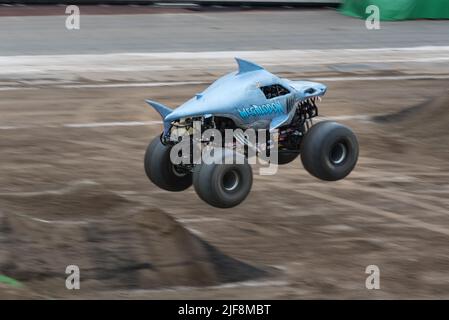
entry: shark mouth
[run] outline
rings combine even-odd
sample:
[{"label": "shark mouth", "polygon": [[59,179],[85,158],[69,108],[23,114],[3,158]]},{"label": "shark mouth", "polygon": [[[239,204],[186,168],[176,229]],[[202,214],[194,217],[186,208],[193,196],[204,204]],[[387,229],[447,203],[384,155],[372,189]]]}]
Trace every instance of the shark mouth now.
[{"label": "shark mouth", "polygon": [[307,118],[310,119],[314,117],[318,116],[318,111],[317,102],[319,102],[322,100],[320,96],[315,96],[298,102],[298,109],[299,113],[304,115],[306,119]]},{"label": "shark mouth", "polygon": [[315,105],[315,107],[317,102],[321,102],[322,100],[323,99],[319,96],[315,96],[301,101],[300,100],[299,105],[308,104],[314,105]]}]

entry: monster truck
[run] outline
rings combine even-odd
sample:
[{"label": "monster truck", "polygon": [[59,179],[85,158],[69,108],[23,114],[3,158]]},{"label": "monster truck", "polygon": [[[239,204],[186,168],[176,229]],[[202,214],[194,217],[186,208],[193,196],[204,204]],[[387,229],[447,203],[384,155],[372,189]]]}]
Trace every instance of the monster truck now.
[{"label": "monster truck", "polygon": [[[293,81],[275,76],[257,64],[236,57],[238,71],[230,73],[218,79],[206,89],[174,110],[158,102],[146,100],[163,118],[163,132],[152,140],[145,153],[144,166],[147,176],[156,186],[169,191],[182,191],[193,185],[199,197],[212,206],[223,208],[234,207],[243,201],[249,193],[252,185],[252,169],[247,160],[247,153],[237,152],[234,145],[222,145],[223,152],[214,153],[220,158],[232,157],[242,160],[237,163],[207,161],[207,162],[184,161],[173,163],[170,151],[185,137],[192,140],[195,132],[195,123],[200,123],[196,130],[203,132],[208,129],[213,128],[222,132],[228,129],[251,129],[264,130],[268,133],[277,132],[275,145],[270,137],[266,141],[265,148],[267,152],[277,152],[277,164],[288,164],[300,156],[303,166],[310,174],[322,180],[333,181],[345,178],[356,165],[359,149],[355,134],[347,126],[331,121],[323,121],[313,124],[312,119],[318,115],[317,103],[326,92],[327,87],[319,83],[307,81]],[[235,143],[243,144],[248,148],[254,147],[244,136],[235,134]],[[212,139],[200,139],[195,142],[201,145],[210,144]]]}]

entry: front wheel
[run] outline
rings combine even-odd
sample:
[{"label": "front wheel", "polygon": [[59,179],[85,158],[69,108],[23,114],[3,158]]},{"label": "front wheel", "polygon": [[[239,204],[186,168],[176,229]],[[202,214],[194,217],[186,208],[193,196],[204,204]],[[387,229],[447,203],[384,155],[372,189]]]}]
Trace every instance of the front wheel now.
[{"label": "front wheel", "polygon": [[233,207],[239,204],[246,198],[250,191],[252,186],[252,170],[250,165],[246,163],[242,164],[204,164],[196,165],[193,177],[193,183],[198,196],[203,200],[214,207],[223,208],[228,208]]},{"label": "front wheel", "polygon": [[282,165],[287,164],[293,161],[298,157],[300,153],[295,151],[286,150],[284,151],[279,151],[278,154],[278,165]]},{"label": "front wheel", "polygon": [[151,181],[160,188],[169,191],[182,191],[188,188],[192,185],[192,174],[189,172],[183,171],[172,163],[170,159],[170,155],[171,147],[163,144],[162,143],[159,137],[155,137],[148,147],[145,154],[144,161],[144,166],[146,174]]},{"label": "front wheel", "polygon": [[338,123],[330,121],[323,121],[313,126],[305,135],[301,148],[301,158],[304,168],[312,175],[320,179],[330,181],[334,181],[342,179],[348,175],[354,168],[358,160],[359,148],[357,139],[354,133],[347,127]]}]

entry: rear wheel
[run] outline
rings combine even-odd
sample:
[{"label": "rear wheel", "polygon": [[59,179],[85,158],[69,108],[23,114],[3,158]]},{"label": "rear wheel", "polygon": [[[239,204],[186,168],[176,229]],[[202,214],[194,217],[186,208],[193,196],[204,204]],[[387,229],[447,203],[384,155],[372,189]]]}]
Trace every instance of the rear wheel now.
[{"label": "rear wheel", "polygon": [[320,179],[330,181],[334,181],[342,179],[348,175],[353,169],[357,163],[359,150],[358,142],[354,133],[347,127],[338,123],[330,121],[324,121],[313,126],[307,133],[301,147],[301,158],[304,168],[312,175]]},{"label": "rear wheel", "polygon": [[192,185],[192,173],[183,170],[172,163],[170,159],[170,155],[171,147],[162,144],[159,137],[155,137],[148,147],[145,154],[144,161],[144,165],[145,171],[149,179],[156,185],[162,189],[169,191],[182,191],[188,188]]}]

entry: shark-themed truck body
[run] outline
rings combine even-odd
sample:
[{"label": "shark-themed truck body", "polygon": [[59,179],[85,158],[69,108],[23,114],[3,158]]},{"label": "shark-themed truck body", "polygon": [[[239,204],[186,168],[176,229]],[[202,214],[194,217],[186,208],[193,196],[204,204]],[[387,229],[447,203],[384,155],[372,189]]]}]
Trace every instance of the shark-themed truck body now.
[{"label": "shark-themed truck body", "polygon": [[[172,148],[183,139],[190,139],[194,144],[195,121],[199,126],[199,130],[203,132],[208,129],[218,130],[224,135],[225,129],[233,129],[239,132],[250,129],[265,130],[269,139],[265,140],[266,152],[277,152],[277,164],[285,164],[292,161],[300,155],[303,165],[308,172],[319,179],[333,181],[346,177],[355,166],[358,158],[358,142],[353,132],[347,127],[332,121],[324,121],[313,124],[312,119],[318,115],[317,104],[328,89],[323,84],[307,81],[293,81],[277,77],[257,64],[236,57],[238,71],[230,73],[218,79],[202,92],[197,94],[176,109],[171,109],[156,101],[146,100],[162,117],[164,129],[160,136],[156,137],[148,146],[144,161],[146,173],[150,180],[160,188],[171,191],[181,191],[193,185],[200,198],[216,207],[227,208],[235,206],[242,202],[250,191],[252,184],[252,170],[247,161],[247,153],[237,153],[235,144],[221,146],[223,150],[220,157],[244,158],[238,163],[229,163],[225,161],[198,163],[194,161],[175,162],[170,155]],[[235,142],[260,151],[245,135],[235,134]],[[195,142],[206,146],[212,143],[198,138]],[[276,144],[271,140],[275,131]]]}]

